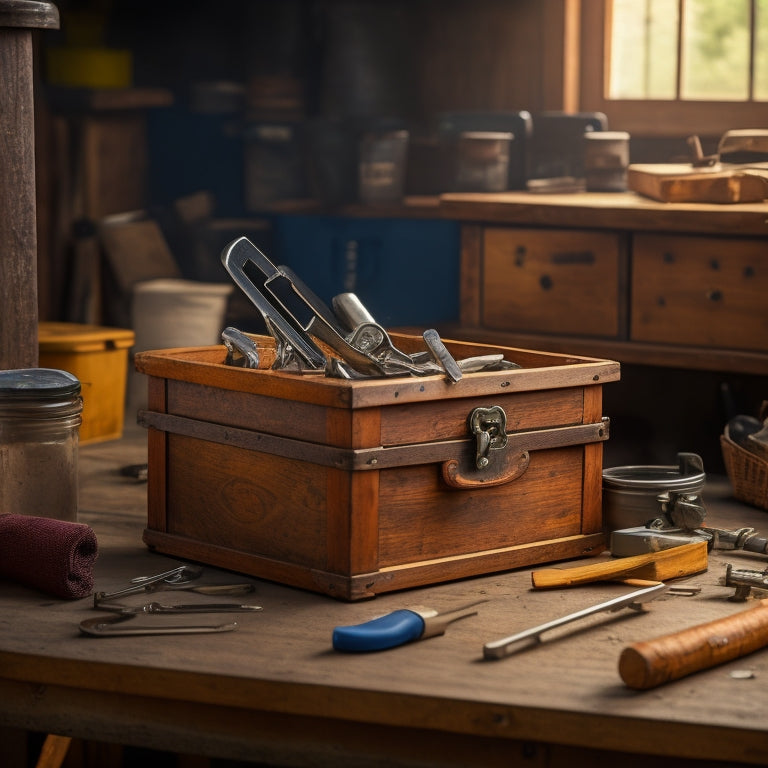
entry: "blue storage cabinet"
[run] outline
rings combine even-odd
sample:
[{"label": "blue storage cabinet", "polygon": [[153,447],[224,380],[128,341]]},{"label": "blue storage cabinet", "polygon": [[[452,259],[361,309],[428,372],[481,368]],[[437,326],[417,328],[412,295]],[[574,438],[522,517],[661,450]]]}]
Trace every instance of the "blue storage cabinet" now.
[{"label": "blue storage cabinet", "polygon": [[274,252],[266,255],[274,262],[287,265],[321,298],[330,305],[333,296],[343,292],[355,292],[379,324],[389,328],[408,325],[424,328],[459,322],[459,280],[460,236],[458,223],[453,221],[420,219],[354,218],[332,216],[278,215],[274,221]]}]

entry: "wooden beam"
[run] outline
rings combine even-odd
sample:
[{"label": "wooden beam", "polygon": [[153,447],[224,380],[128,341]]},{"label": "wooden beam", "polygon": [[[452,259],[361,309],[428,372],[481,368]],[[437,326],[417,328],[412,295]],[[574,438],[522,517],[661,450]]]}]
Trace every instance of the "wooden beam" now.
[{"label": "wooden beam", "polygon": [[0,369],[36,367],[38,362],[38,317],[36,211],[35,189],[32,28],[57,28],[59,23],[58,9],[51,3],[20,0],[0,0],[0,69],[6,76],[0,95],[0,167],[3,171],[0,181],[0,302],[3,314],[0,324]]}]

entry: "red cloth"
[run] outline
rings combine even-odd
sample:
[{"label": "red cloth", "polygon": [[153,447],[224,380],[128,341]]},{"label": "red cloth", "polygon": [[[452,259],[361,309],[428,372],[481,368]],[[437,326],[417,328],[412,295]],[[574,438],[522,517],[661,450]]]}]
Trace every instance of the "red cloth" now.
[{"label": "red cloth", "polygon": [[5,578],[62,598],[81,598],[89,595],[93,588],[93,566],[97,556],[97,539],[89,525],[40,517],[4,513],[0,518],[0,577]]}]

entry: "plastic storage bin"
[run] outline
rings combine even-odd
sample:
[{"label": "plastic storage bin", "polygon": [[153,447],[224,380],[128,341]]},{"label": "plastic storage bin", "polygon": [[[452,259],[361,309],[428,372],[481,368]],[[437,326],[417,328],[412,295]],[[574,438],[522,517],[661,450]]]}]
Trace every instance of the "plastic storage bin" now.
[{"label": "plastic storage bin", "polygon": [[121,437],[123,432],[129,348],[134,345],[134,334],[132,330],[63,322],[40,322],[39,327],[39,352],[40,366],[68,371],[78,378],[81,383],[83,402],[82,423],[80,427],[80,444],[105,441]]}]

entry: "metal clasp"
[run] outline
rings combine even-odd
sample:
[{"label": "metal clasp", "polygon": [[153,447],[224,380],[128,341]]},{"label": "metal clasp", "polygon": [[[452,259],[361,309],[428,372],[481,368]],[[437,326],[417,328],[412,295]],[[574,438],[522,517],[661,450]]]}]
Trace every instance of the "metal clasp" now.
[{"label": "metal clasp", "polygon": [[468,421],[471,433],[475,436],[477,444],[475,462],[477,469],[484,469],[490,464],[489,453],[492,450],[504,449],[507,445],[506,422],[506,414],[502,407],[497,406],[477,407],[470,413]]}]

